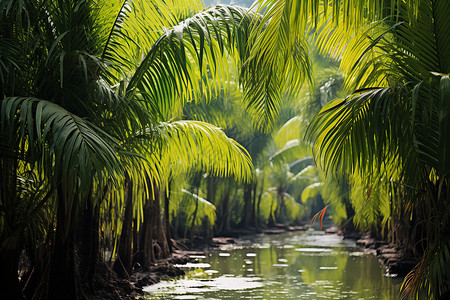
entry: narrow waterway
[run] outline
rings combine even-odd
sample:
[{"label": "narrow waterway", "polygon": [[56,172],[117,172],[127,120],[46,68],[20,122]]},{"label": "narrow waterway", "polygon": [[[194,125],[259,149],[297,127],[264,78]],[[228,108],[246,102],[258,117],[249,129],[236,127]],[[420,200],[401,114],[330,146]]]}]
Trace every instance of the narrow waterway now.
[{"label": "narrow waterway", "polygon": [[326,235],[319,231],[306,231],[289,233],[278,235],[262,235],[239,241],[236,245],[216,251],[204,256],[193,257],[196,262],[184,266],[188,274],[183,278],[159,283],[145,288],[149,299],[396,299],[401,281],[400,279],[387,277],[384,270],[375,256],[357,247],[353,241],[343,240],[339,235]]}]

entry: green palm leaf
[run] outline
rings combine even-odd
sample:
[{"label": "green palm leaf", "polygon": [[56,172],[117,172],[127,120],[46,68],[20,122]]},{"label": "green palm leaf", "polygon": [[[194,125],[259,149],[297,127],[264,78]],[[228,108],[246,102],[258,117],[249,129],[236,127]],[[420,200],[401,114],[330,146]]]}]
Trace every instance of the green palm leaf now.
[{"label": "green palm leaf", "polygon": [[253,167],[250,156],[244,148],[232,139],[228,138],[221,129],[213,125],[197,121],[176,121],[172,122],[162,122],[154,130],[158,131],[162,140],[162,147],[160,151],[156,151],[152,153],[153,157],[148,161],[160,161],[161,168],[166,168],[159,171],[163,174],[168,174],[164,178],[169,178],[170,173],[175,174],[180,172],[184,173],[190,170],[197,170],[223,177],[232,176],[238,180],[247,181],[253,176]]},{"label": "green palm leaf", "polygon": [[[121,167],[116,154],[117,144],[114,139],[92,124],[72,114],[57,104],[42,99],[13,97],[4,99],[1,104],[1,119],[3,128],[9,128],[10,135],[15,134],[15,130],[19,127],[19,136],[13,138],[20,138],[22,147],[21,152],[29,158],[31,165],[45,163],[50,165],[43,166],[43,170],[48,173],[46,178],[53,178],[54,184],[65,184],[72,190],[78,189],[78,179],[82,191],[86,192],[92,182],[92,177],[100,174],[105,170],[111,174],[120,173]],[[47,156],[48,159],[42,160],[42,155]]]}]

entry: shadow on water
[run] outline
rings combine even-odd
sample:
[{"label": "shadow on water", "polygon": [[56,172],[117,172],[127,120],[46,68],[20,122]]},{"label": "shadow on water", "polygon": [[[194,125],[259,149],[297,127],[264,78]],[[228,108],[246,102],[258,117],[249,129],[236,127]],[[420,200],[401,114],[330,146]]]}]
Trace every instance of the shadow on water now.
[{"label": "shadow on water", "polygon": [[308,231],[272,236],[262,235],[239,241],[236,245],[213,252],[205,256],[193,257],[196,262],[183,266],[189,271],[187,276],[181,279],[162,282],[145,288],[148,299],[396,299],[401,281],[400,279],[386,277],[385,272],[375,256],[357,247],[353,241],[345,240],[336,235],[326,235],[318,231]]}]

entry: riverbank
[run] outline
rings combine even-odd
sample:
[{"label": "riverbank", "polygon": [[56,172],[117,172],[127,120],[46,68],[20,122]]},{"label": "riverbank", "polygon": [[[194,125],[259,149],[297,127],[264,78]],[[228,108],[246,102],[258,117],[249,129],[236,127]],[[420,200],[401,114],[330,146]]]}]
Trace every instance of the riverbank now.
[{"label": "riverbank", "polygon": [[[108,282],[104,287],[96,290],[95,295],[90,295],[87,299],[92,300],[114,299],[129,300],[144,299],[143,287],[158,283],[158,282],[181,276],[185,274],[184,270],[175,265],[185,264],[191,262],[196,262],[196,257],[204,256],[213,251],[219,249],[225,249],[232,246],[237,243],[237,239],[257,234],[277,235],[288,232],[295,231],[306,231],[310,226],[280,226],[275,228],[267,229],[247,229],[233,232],[226,236],[216,237],[210,239],[206,239],[199,237],[195,237],[189,240],[176,240],[176,248],[170,258],[158,261],[152,266],[150,270],[145,271],[138,268],[132,273],[130,280],[126,280],[118,279],[112,271]],[[369,251],[373,254],[377,256],[386,270],[387,276],[392,277],[403,277],[414,267],[415,262],[400,249],[384,241],[372,237],[368,234],[361,234],[357,232],[343,232],[339,229],[335,227],[331,227],[323,231],[329,234],[337,234],[343,236],[344,239],[351,239],[355,241],[357,245]]]},{"label": "riverbank", "polygon": [[191,239],[183,239],[174,241],[175,248],[170,258],[158,260],[149,270],[144,270],[137,267],[131,275],[129,280],[118,278],[115,273],[105,266],[102,271],[102,276],[97,276],[91,286],[85,291],[85,298],[89,300],[103,300],[107,299],[126,300],[144,300],[142,288],[159,282],[165,280],[184,275],[185,273],[183,269],[177,267],[176,265],[185,264],[194,260],[190,257],[204,255],[214,250],[235,245],[237,239],[244,236],[259,234],[275,235],[295,231],[304,231],[309,228],[306,226],[285,226],[281,224],[273,228],[250,228],[233,231],[224,236],[213,237],[211,240],[196,236]]},{"label": "riverbank", "polygon": [[286,232],[282,234],[267,234],[245,235],[235,239],[236,244],[225,244],[216,249],[206,253],[194,253],[191,262],[187,265],[178,267],[186,270],[187,276],[145,287],[146,297],[150,299],[252,299],[283,299],[287,300],[308,299],[396,299],[399,295],[400,279],[387,277],[385,270],[375,256],[357,246],[355,240],[345,240],[336,234],[326,234],[316,226],[301,232]]},{"label": "riverbank", "polygon": [[369,250],[376,256],[385,268],[388,276],[393,277],[405,277],[414,267],[417,263],[417,260],[409,253],[404,249],[380,239],[374,237],[369,233],[361,233],[354,231],[343,231],[337,227],[330,227],[324,231],[329,234],[337,234],[343,236],[344,239],[353,239],[359,247]]}]

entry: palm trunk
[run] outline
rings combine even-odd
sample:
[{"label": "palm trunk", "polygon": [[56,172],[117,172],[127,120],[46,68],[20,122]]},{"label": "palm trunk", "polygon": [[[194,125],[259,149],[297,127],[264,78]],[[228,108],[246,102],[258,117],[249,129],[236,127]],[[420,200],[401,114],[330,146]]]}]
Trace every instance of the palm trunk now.
[{"label": "palm trunk", "polygon": [[250,183],[245,183],[244,186],[244,205],[242,217],[240,226],[246,228],[249,226],[250,222],[252,205],[252,184]]},{"label": "palm trunk", "polygon": [[77,214],[77,202],[69,200],[68,192],[60,185],[57,189],[57,199],[58,203],[57,212],[57,221],[53,253],[51,263],[48,294],[48,300],[65,299],[70,300],[79,298],[78,291],[79,293],[77,278],[75,274],[74,239],[74,219]]},{"label": "palm trunk", "polygon": [[252,198],[251,202],[250,221],[250,225],[254,227],[256,227],[256,201],[257,185],[255,181],[252,185]]},{"label": "palm trunk", "polygon": [[138,254],[139,250],[139,244],[140,242],[138,236],[138,222],[139,222],[137,218],[135,218],[133,219],[132,236],[132,260],[134,265],[134,257]]},{"label": "palm trunk", "polygon": [[173,247],[171,239],[171,233],[169,213],[169,207],[170,203],[169,202],[170,185],[169,183],[169,187],[164,196],[164,212],[165,230],[165,234],[167,242],[169,248],[169,252],[172,253],[173,251]]},{"label": "palm trunk", "polygon": [[274,227],[275,225],[275,221],[273,215],[274,217],[274,212],[272,212],[273,208],[273,204],[274,202],[272,197],[269,213],[268,226],[270,227]]},{"label": "palm trunk", "polygon": [[80,244],[78,246],[80,262],[80,273],[83,284],[92,288],[92,282],[99,258],[100,241],[99,232],[99,222],[100,216],[99,211],[99,207],[93,203],[92,192],[90,192],[86,200],[85,206],[80,210],[80,227],[78,239]]},{"label": "palm trunk", "polygon": [[197,219],[198,205],[198,200],[194,200],[195,202],[195,208],[192,216],[192,220],[190,226],[190,233],[189,233],[192,238],[194,233],[194,228],[196,217]]},{"label": "palm trunk", "polygon": [[146,269],[149,269],[150,265],[156,260],[155,254],[153,246],[154,232],[154,219],[153,217],[155,208],[154,205],[154,200],[157,196],[158,191],[155,188],[155,183],[152,184],[150,177],[146,174],[147,187],[147,191],[148,197],[144,206],[144,218],[142,226],[140,231],[139,254],[137,257],[136,261],[140,264]]},{"label": "palm trunk", "polygon": [[256,220],[257,226],[260,226],[260,206],[263,194],[264,194],[264,175],[263,173],[262,179],[260,193],[258,197],[258,200],[256,206]]},{"label": "palm trunk", "polygon": [[166,258],[170,256],[170,252],[169,248],[162,223],[162,218],[160,201],[160,197],[159,188],[154,184],[153,189],[154,187],[154,207],[153,214],[154,228],[155,238],[160,248],[159,254],[158,258]]},{"label": "palm trunk", "polygon": [[122,229],[119,241],[117,257],[113,267],[113,269],[117,274],[121,278],[125,279],[129,279],[129,275],[131,271],[132,265],[132,233],[133,211],[132,186],[132,182],[128,175],[129,174],[125,174],[125,187],[126,189],[124,197],[125,205],[124,219],[123,220]]},{"label": "palm trunk", "polygon": [[153,234],[151,217],[152,215],[152,210],[151,203],[148,198],[144,207],[144,220],[140,232],[139,254],[136,260],[141,266],[148,270],[152,262],[156,261],[155,260],[153,249]]}]

